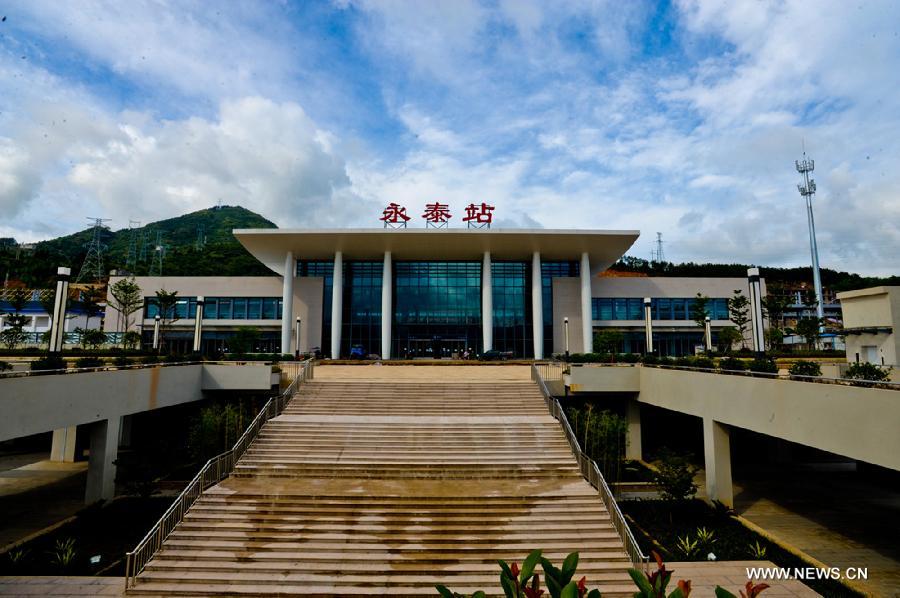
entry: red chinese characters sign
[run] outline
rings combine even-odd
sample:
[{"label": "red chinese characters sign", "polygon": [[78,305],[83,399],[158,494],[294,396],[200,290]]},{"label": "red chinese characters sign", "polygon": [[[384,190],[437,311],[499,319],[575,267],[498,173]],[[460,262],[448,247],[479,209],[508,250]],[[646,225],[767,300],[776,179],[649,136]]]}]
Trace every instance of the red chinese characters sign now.
[{"label": "red chinese characters sign", "polygon": [[[490,228],[492,221],[494,207],[483,202],[479,205],[472,203],[465,208],[466,214],[461,220],[467,223],[469,228]],[[426,228],[447,228],[452,217],[449,205],[438,202],[426,204],[422,217],[426,222]],[[384,223],[385,228],[406,228],[410,218],[407,214],[406,207],[393,202],[387,205],[380,220]]]}]

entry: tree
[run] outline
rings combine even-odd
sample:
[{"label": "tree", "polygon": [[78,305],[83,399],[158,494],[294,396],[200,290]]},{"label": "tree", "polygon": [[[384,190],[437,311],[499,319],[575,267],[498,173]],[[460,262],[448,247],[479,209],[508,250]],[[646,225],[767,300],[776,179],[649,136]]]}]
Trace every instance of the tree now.
[{"label": "tree", "polygon": [[26,333],[24,329],[27,323],[29,318],[21,312],[26,308],[28,298],[26,291],[22,289],[18,289],[13,292],[9,298],[8,301],[12,310],[5,313],[5,322],[6,326],[0,335],[4,344],[10,349],[14,349],[26,340]]},{"label": "tree", "polygon": [[160,319],[160,348],[165,344],[165,333],[170,325],[178,319],[175,307],[177,302],[177,291],[168,292],[162,288],[155,293],[156,297],[156,302]]},{"label": "tree", "polygon": [[623,340],[623,335],[618,329],[604,329],[594,334],[593,345],[594,352],[605,353],[616,353],[620,344]]},{"label": "tree", "polygon": [[259,339],[260,335],[257,328],[248,326],[241,326],[236,329],[229,341],[228,345],[231,353],[240,354],[251,352],[255,344]]},{"label": "tree", "polygon": [[80,297],[77,303],[80,308],[86,315],[85,329],[90,327],[90,320],[100,314],[100,304],[103,299],[103,295],[101,289],[95,286],[89,286],[81,291]]},{"label": "tree", "polygon": [[746,349],[746,334],[748,325],[750,321],[749,308],[749,299],[739,290],[734,290],[734,296],[728,300],[728,304],[729,318],[736,326],[740,336],[741,347]]},{"label": "tree", "polygon": [[742,336],[736,327],[727,327],[722,329],[718,333],[718,343],[721,350],[725,353],[729,353],[735,343],[742,340]]},{"label": "tree", "polygon": [[765,338],[767,346],[770,350],[774,350],[780,348],[783,342],[784,336],[783,330],[777,327],[771,326],[765,331]]},{"label": "tree", "polygon": [[[112,297],[110,304],[112,308],[119,312],[120,318],[117,327],[117,332],[125,333],[131,330],[133,320],[132,315],[143,307],[143,300],[141,289],[133,277],[130,279],[124,278],[113,284],[110,288],[110,293]],[[124,333],[122,336],[122,346],[125,347]]]},{"label": "tree", "polygon": [[767,289],[768,293],[762,300],[762,308],[764,316],[769,320],[770,327],[775,327],[780,329],[784,329],[783,319],[784,313],[790,304],[792,300],[786,293],[782,286],[772,284]]},{"label": "tree", "polygon": [[698,292],[691,306],[691,317],[696,323],[698,327],[705,328],[706,318],[709,314],[708,305],[710,298]]},{"label": "tree", "polygon": [[136,347],[141,341],[141,334],[138,332],[133,330],[129,330],[122,335],[122,339],[123,347],[127,349],[132,349]]},{"label": "tree", "polygon": [[797,321],[795,330],[797,334],[803,337],[807,344],[809,349],[814,349],[820,334],[820,327],[822,323],[822,319],[815,317],[812,318],[803,318]]},{"label": "tree", "polygon": [[106,342],[106,335],[101,329],[87,329],[82,331],[81,340],[82,345],[87,348],[96,349]]}]

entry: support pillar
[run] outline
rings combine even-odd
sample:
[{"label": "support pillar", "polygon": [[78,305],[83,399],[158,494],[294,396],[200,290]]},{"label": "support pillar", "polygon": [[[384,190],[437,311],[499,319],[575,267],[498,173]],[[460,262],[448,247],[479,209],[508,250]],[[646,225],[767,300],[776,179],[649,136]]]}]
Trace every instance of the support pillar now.
[{"label": "support pillar", "polygon": [[482,349],[482,353],[493,349],[493,312],[492,271],[492,266],[491,255],[489,251],[485,251],[483,256],[482,273],[482,334],[483,338]]},{"label": "support pillar", "polygon": [[386,251],[384,255],[382,282],[381,307],[381,358],[386,360],[391,358],[392,322],[393,311],[392,290],[393,284],[392,255],[390,251]]},{"label": "support pillar", "polygon": [[293,284],[296,271],[296,266],[292,250],[288,251],[285,256],[283,275],[282,311],[281,322],[281,352],[282,354],[290,352],[291,338],[293,295]]},{"label": "support pillar", "polygon": [[713,348],[712,344],[711,329],[711,320],[709,316],[705,316],[704,325],[705,347],[707,352],[712,352]]},{"label": "support pillar", "polygon": [[198,296],[196,300],[196,306],[194,331],[193,346],[193,353],[199,353],[201,350],[202,342],[202,324],[205,301],[205,296]]},{"label": "support pillar", "polygon": [[295,335],[296,339],[295,350],[295,357],[299,358],[301,351],[301,329],[302,321],[299,315],[296,319],[295,328]]},{"label": "support pillar", "polygon": [[729,507],[733,507],[733,492],[730,453],[730,433],[728,427],[710,418],[703,418],[703,425],[706,486],[707,497],[712,501],[718,501]]},{"label": "support pillar", "polygon": [[342,281],[343,269],[342,251],[335,251],[334,263],[332,293],[331,336],[331,355],[332,359],[339,359],[341,346],[342,318],[343,280]]},{"label": "support pillar", "polygon": [[652,299],[648,297],[643,298],[645,326],[645,354],[654,354],[652,327]]},{"label": "support pillar", "polygon": [[57,284],[53,312],[51,318],[51,328],[49,348],[49,353],[57,353],[61,351],[63,347],[64,340],[66,309],[70,273],[70,269],[65,267],[59,267],[57,273]]},{"label": "support pillar", "polygon": [[580,265],[581,299],[581,313],[583,345],[583,352],[588,353],[593,352],[593,334],[592,317],[591,294],[591,276],[589,256],[587,252],[583,252],[581,256]]},{"label": "support pillar", "polygon": [[532,315],[534,359],[539,360],[543,359],[544,340],[543,335],[544,331],[543,320],[543,305],[541,258],[540,252],[534,252],[532,259],[531,288],[532,302]]},{"label": "support pillar", "polygon": [[751,325],[754,350],[757,354],[763,354],[765,351],[765,343],[762,310],[762,303],[760,277],[759,268],[750,268],[747,270],[750,295]]},{"label": "support pillar", "polygon": [[641,428],[640,405],[636,400],[629,400],[627,404],[627,414],[626,412],[627,421],[626,458],[632,460],[638,460],[642,459],[642,443]]},{"label": "support pillar", "polygon": [[70,427],[61,428],[53,431],[50,458],[51,461],[60,462],[74,462],[75,458],[77,431],[77,426],[68,426]]},{"label": "support pillar", "polygon": [[117,457],[118,443],[120,431],[120,417],[116,416],[110,419],[97,422],[90,426],[90,455],[88,467],[85,503],[90,504],[100,500],[109,500],[113,498],[115,493],[115,487],[116,467],[114,463]]},{"label": "support pillar", "polygon": [[154,319],[153,339],[152,343],[152,347],[154,351],[158,352],[159,348],[160,336],[160,327],[161,317],[157,314]]}]

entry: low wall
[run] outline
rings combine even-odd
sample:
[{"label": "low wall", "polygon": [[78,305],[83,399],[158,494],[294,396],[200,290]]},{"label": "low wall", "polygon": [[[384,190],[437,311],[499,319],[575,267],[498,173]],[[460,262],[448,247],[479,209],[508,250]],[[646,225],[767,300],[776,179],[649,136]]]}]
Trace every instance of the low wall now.
[{"label": "low wall", "polygon": [[583,392],[608,392],[635,391],[640,402],[746,429],[900,471],[900,435],[897,431],[900,420],[900,392],[893,390],[739,376],[638,366],[630,369],[636,374],[631,378],[624,367],[592,367],[572,368],[572,382]]},{"label": "low wall", "polygon": [[72,426],[90,423],[203,399],[203,390],[267,390],[271,388],[271,366],[260,364],[238,365],[197,364],[193,365],[157,367],[22,377],[0,379],[0,441]]}]

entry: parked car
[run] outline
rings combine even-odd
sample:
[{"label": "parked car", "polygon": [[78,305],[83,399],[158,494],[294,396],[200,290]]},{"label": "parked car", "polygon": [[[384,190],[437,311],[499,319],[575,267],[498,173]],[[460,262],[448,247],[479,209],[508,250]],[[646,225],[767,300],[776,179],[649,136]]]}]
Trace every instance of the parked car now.
[{"label": "parked car", "polygon": [[503,361],[509,359],[513,357],[513,352],[509,351],[490,350],[481,354],[480,359],[486,361],[500,360]]}]

